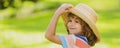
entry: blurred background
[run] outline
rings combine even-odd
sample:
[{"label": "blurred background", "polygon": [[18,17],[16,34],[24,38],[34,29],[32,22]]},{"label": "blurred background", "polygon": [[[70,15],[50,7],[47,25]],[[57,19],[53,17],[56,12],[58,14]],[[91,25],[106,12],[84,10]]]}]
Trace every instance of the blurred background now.
[{"label": "blurred background", "polygon": [[[55,11],[61,4],[66,3],[70,3],[74,5],[78,4],[79,3],[84,3],[91,7],[92,8],[98,13],[99,17],[97,24],[96,24],[99,30],[101,37],[101,42],[97,43],[93,48],[119,48],[120,42],[120,21],[120,0],[0,0],[0,48],[62,48],[61,46],[53,43],[44,38],[44,34],[49,23]],[[60,17],[57,27],[57,34],[64,35],[68,34],[67,33],[63,24],[63,22],[61,18]]]}]

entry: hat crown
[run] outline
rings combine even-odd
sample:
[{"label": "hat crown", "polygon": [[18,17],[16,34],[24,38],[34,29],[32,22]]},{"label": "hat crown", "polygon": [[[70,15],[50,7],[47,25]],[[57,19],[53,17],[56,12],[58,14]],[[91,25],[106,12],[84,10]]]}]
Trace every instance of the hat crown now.
[{"label": "hat crown", "polygon": [[93,23],[97,23],[96,22],[98,18],[98,16],[95,11],[91,8],[84,4],[80,4],[78,5],[73,9],[79,9],[76,11],[80,12],[86,16],[86,18],[90,19]]}]

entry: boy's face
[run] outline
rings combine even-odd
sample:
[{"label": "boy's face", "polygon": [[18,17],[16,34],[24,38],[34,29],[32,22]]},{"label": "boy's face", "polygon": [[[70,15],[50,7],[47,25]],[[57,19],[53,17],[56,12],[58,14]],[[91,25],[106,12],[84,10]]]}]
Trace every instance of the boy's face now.
[{"label": "boy's face", "polygon": [[81,26],[79,18],[76,16],[70,16],[68,21],[67,26],[68,29],[70,34],[80,34],[82,31],[82,26]]}]

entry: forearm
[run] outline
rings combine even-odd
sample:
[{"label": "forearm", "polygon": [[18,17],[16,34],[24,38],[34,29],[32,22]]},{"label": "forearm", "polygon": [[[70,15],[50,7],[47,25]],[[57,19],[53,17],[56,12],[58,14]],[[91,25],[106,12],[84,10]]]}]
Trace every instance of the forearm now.
[{"label": "forearm", "polygon": [[55,31],[56,33],[56,28],[57,22],[59,18],[59,16],[58,15],[54,15],[49,25],[45,34],[45,36],[48,40],[50,36],[51,37],[56,35]]}]

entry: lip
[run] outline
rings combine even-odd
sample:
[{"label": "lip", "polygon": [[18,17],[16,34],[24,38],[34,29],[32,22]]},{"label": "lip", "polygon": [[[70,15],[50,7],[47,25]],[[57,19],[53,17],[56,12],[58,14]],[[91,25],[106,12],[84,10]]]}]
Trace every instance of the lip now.
[{"label": "lip", "polygon": [[71,29],[77,29],[75,28],[68,28]]}]

